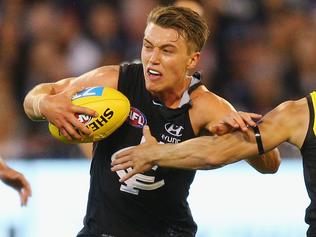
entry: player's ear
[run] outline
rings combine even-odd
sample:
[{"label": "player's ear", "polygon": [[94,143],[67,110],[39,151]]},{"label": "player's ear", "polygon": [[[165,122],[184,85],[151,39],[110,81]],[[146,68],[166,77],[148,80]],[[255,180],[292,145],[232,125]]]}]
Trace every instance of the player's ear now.
[{"label": "player's ear", "polygon": [[195,69],[199,61],[200,57],[200,52],[195,52],[191,53],[191,55],[188,61],[187,68],[188,70]]}]

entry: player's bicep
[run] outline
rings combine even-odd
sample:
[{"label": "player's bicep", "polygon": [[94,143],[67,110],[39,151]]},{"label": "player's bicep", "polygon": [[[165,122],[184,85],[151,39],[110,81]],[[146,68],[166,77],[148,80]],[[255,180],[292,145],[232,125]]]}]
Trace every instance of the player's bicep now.
[{"label": "player's bicep", "polygon": [[291,135],[291,129],[293,128],[293,124],[292,120],[293,116],[291,109],[291,104],[287,103],[283,103],[268,113],[263,117],[262,121],[259,125],[260,130],[264,149],[266,151],[271,150],[279,145],[284,142],[288,141]]},{"label": "player's bicep", "polygon": [[116,66],[106,66],[94,69],[77,77],[66,78],[58,81],[56,83],[52,83],[52,92],[49,94],[57,94],[66,90],[73,88],[79,88],[96,87],[100,86],[105,87],[110,87],[116,89],[117,89],[118,80],[119,72],[119,67],[118,65]]},{"label": "player's bicep", "polygon": [[119,68],[121,68],[117,65],[113,65],[115,66],[106,66],[95,69],[82,75],[71,81],[70,85],[74,85],[84,87],[94,87],[98,86],[109,87],[116,89],[117,89],[118,84],[119,72]]},{"label": "player's bicep", "polygon": [[219,124],[223,119],[224,117],[229,115],[236,111],[235,109],[229,102],[222,98],[216,96],[212,96],[216,99],[211,100],[207,101],[209,102],[202,107],[204,111],[206,107],[207,108],[206,112],[202,113],[200,113],[199,116],[202,114],[208,115],[207,116],[205,120],[206,122],[205,129],[209,132],[213,134],[214,132],[214,126]]}]

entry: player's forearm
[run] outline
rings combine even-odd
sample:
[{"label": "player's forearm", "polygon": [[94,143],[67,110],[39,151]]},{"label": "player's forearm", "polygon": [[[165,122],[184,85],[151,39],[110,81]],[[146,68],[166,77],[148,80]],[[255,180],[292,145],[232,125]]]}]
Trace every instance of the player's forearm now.
[{"label": "player's forearm", "polygon": [[46,84],[41,84],[33,88],[26,96],[24,100],[23,107],[24,105],[24,110],[28,117],[33,120],[43,120],[43,116],[40,110],[40,104],[43,97],[47,95],[52,94],[53,88],[52,84],[50,83],[44,83]]},{"label": "player's forearm", "polygon": [[281,163],[280,153],[279,152],[278,148],[276,148],[260,156],[256,156],[248,159],[247,162],[252,166],[258,171],[262,173],[268,174],[271,173],[276,173]]},{"label": "player's forearm", "polygon": [[164,144],[162,149],[158,148],[157,152],[154,152],[155,156],[152,155],[153,163],[163,167],[179,168],[190,169],[202,169],[211,168],[208,163],[207,156],[202,150],[204,145],[199,142],[203,138],[197,138],[194,140],[190,140],[182,143],[176,144]]},{"label": "player's forearm", "polygon": [[230,164],[252,156],[256,154],[256,145],[252,138],[250,139],[249,135],[241,132],[234,132],[234,133],[216,137],[205,136],[189,140],[175,145],[171,144],[165,144],[163,149],[158,154],[157,150],[158,155],[153,157],[155,164],[168,167],[192,169],[212,169],[219,168],[228,164]]},{"label": "player's forearm", "polygon": [[192,169],[213,169],[221,167],[227,163],[227,157],[223,156],[218,152],[213,151],[218,144],[217,140],[212,137],[206,136],[188,140],[184,142],[177,144],[163,144],[164,148],[159,151],[158,155],[153,157],[154,163],[160,166],[177,168]]}]

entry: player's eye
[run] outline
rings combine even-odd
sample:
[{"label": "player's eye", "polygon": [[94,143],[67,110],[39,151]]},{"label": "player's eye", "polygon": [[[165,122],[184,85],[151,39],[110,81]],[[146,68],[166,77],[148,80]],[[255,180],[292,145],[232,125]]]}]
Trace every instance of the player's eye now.
[{"label": "player's eye", "polygon": [[147,43],[145,43],[144,42],[143,47],[147,49],[152,49],[153,47],[153,46]]}]

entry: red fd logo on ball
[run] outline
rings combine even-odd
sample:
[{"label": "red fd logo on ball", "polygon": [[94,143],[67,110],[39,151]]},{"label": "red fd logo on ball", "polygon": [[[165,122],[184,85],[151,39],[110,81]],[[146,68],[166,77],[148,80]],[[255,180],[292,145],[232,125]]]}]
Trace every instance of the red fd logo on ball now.
[{"label": "red fd logo on ball", "polygon": [[85,114],[76,114],[75,116],[77,117],[78,121],[86,125],[87,124],[91,121],[92,118],[93,117]]}]

